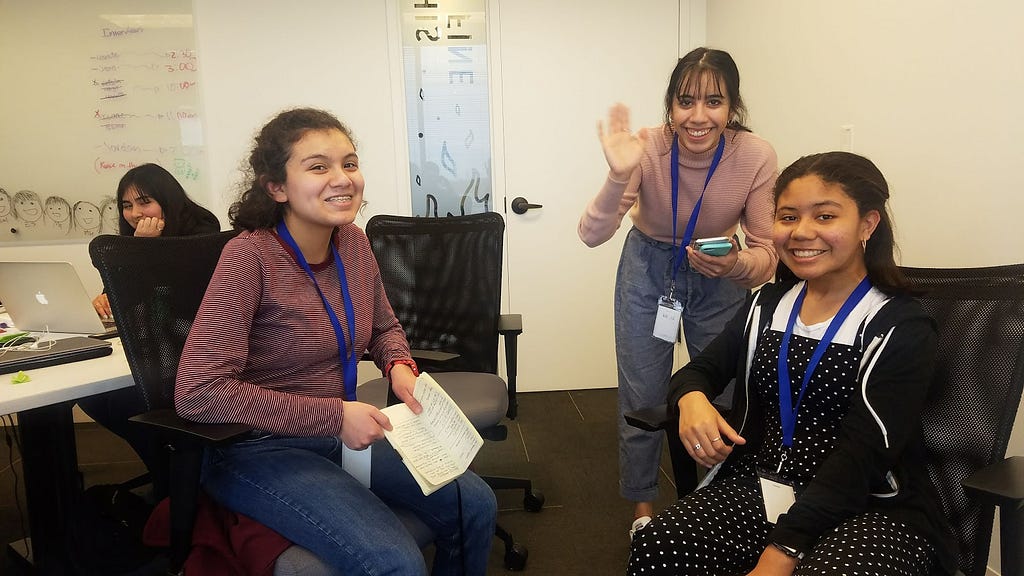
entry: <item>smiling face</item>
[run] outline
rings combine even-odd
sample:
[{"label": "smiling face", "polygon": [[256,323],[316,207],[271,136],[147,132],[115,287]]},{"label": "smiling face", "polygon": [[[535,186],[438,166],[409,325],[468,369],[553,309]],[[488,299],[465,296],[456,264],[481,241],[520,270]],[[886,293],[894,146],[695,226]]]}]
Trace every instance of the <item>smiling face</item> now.
[{"label": "smiling face", "polygon": [[19,192],[15,197],[14,201],[17,214],[24,222],[37,222],[42,216],[43,212],[40,200],[34,193],[25,193]]},{"label": "smiling face", "polygon": [[137,228],[139,222],[142,218],[149,217],[163,219],[163,210],[159,203],[149,196],[134,186],[130,186],[125,191],[121,200],[121,205],[122,213],[125,219],[133,229]]},{"label": "smiling face", "polygon": [[290,155],[286,165],[286,181],[282,183],[270,183],[268,188],[272,198],[279,203],[287,203],[285,221],[292,235],[303,231],[328,230],[354,221],[362,203],[364,180],[359,168],[359,160],[351,140],[338,130],[313,130],[308,132],[292,146]]},{"label": "smiling face", "polygon": [[8,216],[11,212],[11,199],[9,195],[4,190],[0,189],[0,217]]},{"label": "smiling face", "polygon": [[862,240],[868,240],[879,221],[879,212],[872,210],[862,215],[853,199],[837,184],[826,183],[819,176],[811,174],[793,180],[780,194],[776,203],[776,214],[773,229],[773,240],[781,261],[798,277],[813,282],[835,283],[858,282],[866,273]]},{"label": "smiling face", "polygon": [[681,146],[692,153],[704,153],[715,147],[729,122],[732,113],[731,104],[724,87],[715,74],[709,71],[694,72],[698,76],[694,78],[683,78],[672,106],[671,118],[674,129]]},{"label": "smiling face", "polygon": [[99,209],[90,202],[80,201],[75,204],[73,209],[75,222],[78,227],[85,230],[92,230],[98,228],[100,224]]}]

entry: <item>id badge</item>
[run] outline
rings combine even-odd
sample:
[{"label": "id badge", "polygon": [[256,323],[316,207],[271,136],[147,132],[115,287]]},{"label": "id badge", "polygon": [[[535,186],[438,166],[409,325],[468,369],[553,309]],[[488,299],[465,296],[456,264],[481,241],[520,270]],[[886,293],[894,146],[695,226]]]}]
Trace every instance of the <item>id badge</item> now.
[{"label": "id badge", "polygon": [[787,483],[778,475],[759,469],[757,473],[759,478],[766,518],[769,523],[773,524],[777,523],[779,516],[787,512],[795,502],[795,490],[793,486]]},{"label": "id badge", "polygon": [[657,313],[653,332],[653,336],[660,339],[673,344],[677,342],[679,334],[682,309],[682,304],[675,299],[664,296],[659,298]]},{"label": "id badge", "polygon": [[342,444],[342,468],[345,471],[367,488],[370,488],[371,480],[371,463],[372,445],[362,450],[354,450]]}]

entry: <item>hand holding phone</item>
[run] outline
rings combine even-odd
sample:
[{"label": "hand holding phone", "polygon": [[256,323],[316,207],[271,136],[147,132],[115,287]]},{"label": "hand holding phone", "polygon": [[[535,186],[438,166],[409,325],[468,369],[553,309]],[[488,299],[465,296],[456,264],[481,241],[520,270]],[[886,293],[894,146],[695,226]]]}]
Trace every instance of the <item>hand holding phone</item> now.
[{"label": "hand holding phone", "polygon": [[725,237],[711,237],[709,238],[703,238],[695,240],[693,244],[694,249],[708,255],[715,256],[723,256],[727,254],[733,249],[733,245],[729,238]]}]

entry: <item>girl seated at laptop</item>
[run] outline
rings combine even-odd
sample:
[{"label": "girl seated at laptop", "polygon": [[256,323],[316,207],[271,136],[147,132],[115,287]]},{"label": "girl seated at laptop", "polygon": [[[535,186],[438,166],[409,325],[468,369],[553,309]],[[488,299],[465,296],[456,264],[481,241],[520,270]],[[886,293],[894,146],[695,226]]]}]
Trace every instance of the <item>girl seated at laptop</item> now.
[{"label": "girl seated at laptop", "polygon": [[[132,235],[137,237],[182,236],[216,232],[220,231],[220,223],[215,215],[189,198],[182,186],[171,173],[157,164],[147,163],[131,169],[119,180],[116,198],[121,207],[119,230],[121,235]],[[106,294],[101,294],[94,299],[93,304],[98,314],[106,320],[112,317]]]},{"label": "girl seated at laptop", "polygon": [[[116,198],[121,207],[119,222],[120,234],[139,237],[186,236],[220,231],[220,222],[214,214],[188,197],[184,189],[171,173],[157,164],[147,163],[128,170],[119,181]],[[82,399],[77,403],[88,416],[127,441],[154,475],[155,497],[165,496],[162,480],[167,476],[161,472],[167,468],[147,430],[128,422],[128,418],[146,411],[143,400],[133,386]],[[101,318],[110,319],[112,315],[106,294],[102,293],[93,300],[94,309]]]}]

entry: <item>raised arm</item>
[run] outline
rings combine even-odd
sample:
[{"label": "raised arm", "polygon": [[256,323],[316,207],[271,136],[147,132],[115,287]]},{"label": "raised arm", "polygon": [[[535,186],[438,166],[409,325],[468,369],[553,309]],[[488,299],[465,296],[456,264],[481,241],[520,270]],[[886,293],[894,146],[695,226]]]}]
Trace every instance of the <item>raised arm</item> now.
[{"label": "raised arm", "polygon": [[609,168],[607,179],[598,194],[587,206],[578,224],[578,234],[584,243],[592,247],[602,244],[613,236],[625,214],[636,200],[640,179],[639,165],[648,137],[648,131],[643,127],[634,135],[630,127],[629,109],[619,102],[610,109],[606,127],[600,120],[597,125],[598,136]]}]

